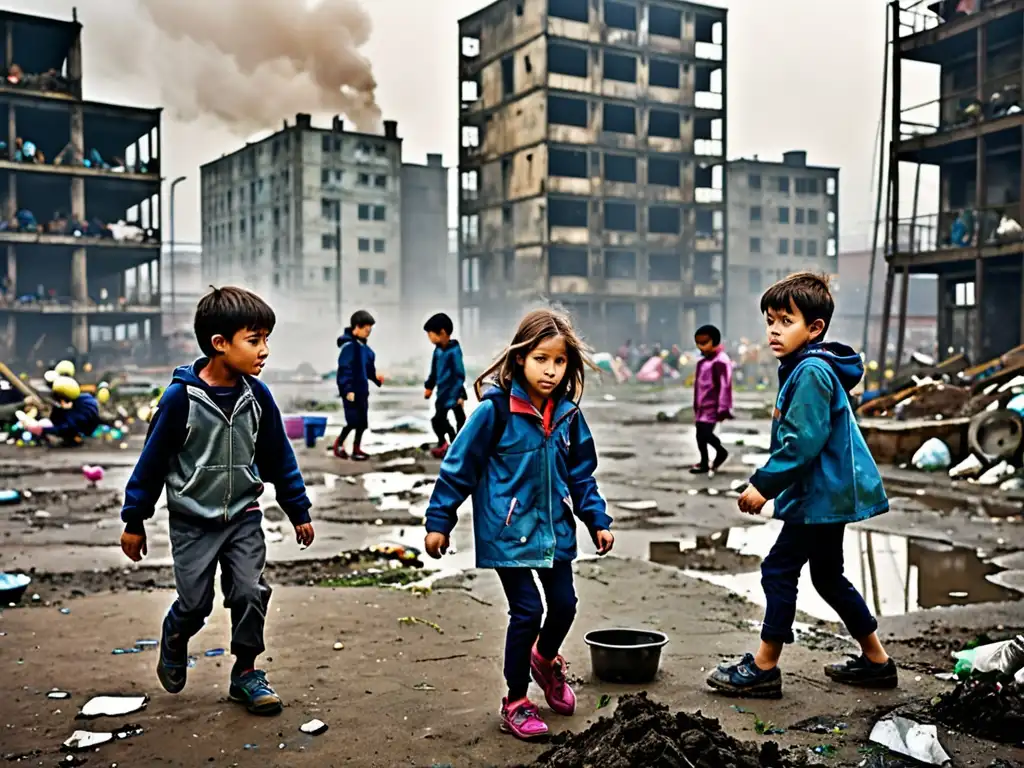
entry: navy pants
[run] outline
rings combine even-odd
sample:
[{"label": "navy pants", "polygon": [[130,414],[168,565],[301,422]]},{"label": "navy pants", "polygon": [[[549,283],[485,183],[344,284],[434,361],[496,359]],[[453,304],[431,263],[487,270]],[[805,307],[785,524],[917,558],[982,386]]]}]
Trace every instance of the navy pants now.
[{"label": "navy pants", "polygon": [[354,429],[362,429],[364,430],[368,428],[368,396],[356,394],[353,403],[343,398],[343,409],[345,417],[346,425]]},{"label": "navy pants", "polygon": [[766,610],[761,635],[762,639],[769,642],[793,643],[794,639],[792,629],[795,618],[799,575],[805,564],[809,563],[812,584],[820,596],[835,610],[853,638],[859,640],[868,636],[877,629],[877,622],[860,594],[844,575],[843,541],[846,524],[807,524],[786,522],[775,544],[761,565],[762,583],[766,599]]},{"label": "navy pants", "polygon": [[[551,568],[534,569],[513,567],[496,569],[509,605],[509,625],[507,631],[504,664],[504,674],[508,687],[508,695],[510,702],[526,696],[530,678],[530,665],[531,649],[536,641],[539,653],[545,658],[552,659],[556,656],[572,625],[576,613],[577,599],[574,588],[571,562],[555,562]],[[540,581],[547,606],[546,619],[540,594],[533,577],[534,571]]]}]

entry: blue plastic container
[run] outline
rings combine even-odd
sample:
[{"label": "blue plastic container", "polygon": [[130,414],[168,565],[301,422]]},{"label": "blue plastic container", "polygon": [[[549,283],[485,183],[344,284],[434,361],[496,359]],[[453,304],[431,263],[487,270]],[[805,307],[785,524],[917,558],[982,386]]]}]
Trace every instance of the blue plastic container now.
[{"label": "blue plastic container", "polygon": [[323,437],[326,433],[327,423],[328,419],[324,416],[305,416],[303,420],[305,444],[309,448],[315,448],[318,437]]}]

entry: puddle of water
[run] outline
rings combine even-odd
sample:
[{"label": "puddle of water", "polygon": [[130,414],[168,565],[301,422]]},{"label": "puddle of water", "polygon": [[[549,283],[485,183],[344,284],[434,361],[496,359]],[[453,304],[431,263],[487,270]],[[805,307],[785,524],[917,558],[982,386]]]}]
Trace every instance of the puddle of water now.
[{"label": "puddle of water", "polygon": [[[1004,571],[1000,566],[985,560],[985,552],[927,540],[853,529],[849,529],[844,540],[845,575],[861,593],[878,616],[894,616],[929,608],[1021,599],[1024,594],[996,583],[992,577]],[[729,529],[707,537],[670,542],[650,542],[649,559],[667,565],[678,559],[680,550],[704,546],[727,547],[742,555],[767,556],[783,523],[774,520],[764,524]],[[683,570],[689,576],[724,587],[760,605],[765,605],[759,571],[735,574]],[[817,618],[835,621],[836,614],[811,586],[809,566],[805,566],[801,576],[803,588],[798,591],[797,609]]]},{"label": "puddle of water", "polygon": [[766,434],[749,434],[738,432],[723,431],[718,437],[724,444],[738,445],[746,447],[768,451],[770,447],[770,435]]}]

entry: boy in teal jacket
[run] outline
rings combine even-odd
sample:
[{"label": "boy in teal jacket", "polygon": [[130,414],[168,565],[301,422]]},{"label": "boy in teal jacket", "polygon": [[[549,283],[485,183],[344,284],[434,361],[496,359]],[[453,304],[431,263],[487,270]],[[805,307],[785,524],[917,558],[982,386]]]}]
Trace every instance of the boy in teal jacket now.
[{"label": "boy in teal jacket", "polygon": [[746,654],[738,663],[719,666],[707,679],[710,686],[726,694],[750,697],[780,697],[782,677],[778,665],[784,644],[792,642],[798,580],[804,565],[809,563],[812,584],[824,600],[834,609],[862,650],[862,655],[843,664],[826,666],[825,675],[837,682],[866,687],[896,688],[897,668],[878,640],[876,620],[862,597],[843,574],[843,538],[846,525],[882,514],[889,508],[881,477],[854,418],[847,393],[863,378],[863,361],[848,345],[822,341],[833,314],[834,303],[826,277],[803,271],[770,286],[760,300],[766,318],[769,347],[780,363],[780,388],[773,416],[770,458],[753,476],[738,502],[741,512],[757,515],[769,499],[774,499],[774,517],[784,522],[781,533],[761,568],[767,607],[757,654]]}]

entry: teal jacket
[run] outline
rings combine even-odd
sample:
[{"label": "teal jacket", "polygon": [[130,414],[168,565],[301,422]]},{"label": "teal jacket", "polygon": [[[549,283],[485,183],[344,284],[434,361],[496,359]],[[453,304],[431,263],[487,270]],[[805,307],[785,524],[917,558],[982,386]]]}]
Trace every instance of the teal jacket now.
[{"label": "teal jacket", "polygon": [[863,362],[853,349],[843,344],[830,342],[810,345],[781,363],[779,372],[780,388],[772,421],[770,458],[753,476],[750,483],[766,498],[775,500],[774,517],[789,522],[814,524],[853,523],[887,512],[889,506],[880,474],[856,422],[847,394],[863,377]]}]

